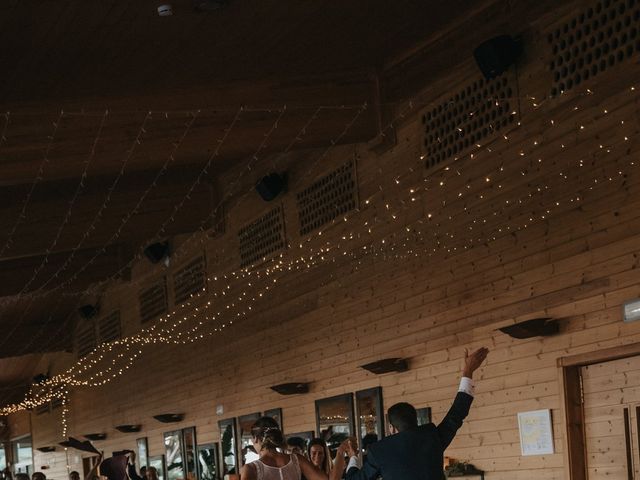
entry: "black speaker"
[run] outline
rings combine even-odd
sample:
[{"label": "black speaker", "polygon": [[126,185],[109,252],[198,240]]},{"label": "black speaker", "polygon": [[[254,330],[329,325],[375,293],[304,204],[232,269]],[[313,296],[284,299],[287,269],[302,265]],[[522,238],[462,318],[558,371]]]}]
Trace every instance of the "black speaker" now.
[{"label": "black speaker", "polygon": [[168,413],[164,414],[162,414],[154,415],[153,418],[160,422],[165,423],[173,423],[182,421],[184,417],[184,414]]},{"label": "black speaker", "polygon": [[475,49],[473,54],[479,68],[486,79],[491,79],[496,77],[508,69],[516,61],[522,50],[521,40],[517,40],[508,35],[501,35],[492,38],[482,43]]},{"label": "black speaker", "polygon": [[90,319],[94,317],[98,314],[99,310],[99,306],[97,305],[86,304],[78,308],[78,312],[82,319]]},{"label": "black speaker", "polygon": [[167,258],[170,254],[170,246],[168,241],[150,244],[144,249],[144,253],[151,263],[156,264],[163,260],[166,256]]},{"label": "black speaker", "polygon": [[371,372],[375,374],[381,374],[393,372],[403,372],[408,370],[408,363],[406,359],[400,358],[388,358],[360,366],[362,368]]},{"label": "black speaker", "polygon": [[264,201],[269,201],[273,200],[282,192],[287,188],[287,179],[286,174],[271,173],[260,180],[256,186],[256,190]]},{"label": "black speaker", "polygon": [[114,426],[116,427],[114,428],[123,433],[129,433],[140,432],[142,427],[141,425],[137,424],[124,424],[126,425],[122,425]]}]

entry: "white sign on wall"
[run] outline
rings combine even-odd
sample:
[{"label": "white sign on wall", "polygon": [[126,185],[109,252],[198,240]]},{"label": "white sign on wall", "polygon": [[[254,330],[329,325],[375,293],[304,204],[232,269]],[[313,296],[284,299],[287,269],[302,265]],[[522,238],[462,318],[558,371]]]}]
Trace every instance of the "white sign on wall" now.
[{"label": "white sign on wall", "polygon": [[550,454],[554,453],[553,435],[550,410],[541,410],[518,413],[518,419],[521,449],[522,456]]}]

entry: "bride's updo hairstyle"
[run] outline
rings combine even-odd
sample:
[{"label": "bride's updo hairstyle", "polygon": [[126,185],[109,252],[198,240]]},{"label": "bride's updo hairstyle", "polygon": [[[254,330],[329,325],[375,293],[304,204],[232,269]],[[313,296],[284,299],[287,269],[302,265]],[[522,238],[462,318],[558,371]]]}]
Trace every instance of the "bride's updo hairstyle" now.
[{"label": "bride's updo hairstyle", "polygon": [[283,449],[285,448],[285,442],[283,434],[277,422],[272,417],[263,416],[254,423],[251,429],[252,436],[258,441],[262,442],[262,449],[272,450]]}]

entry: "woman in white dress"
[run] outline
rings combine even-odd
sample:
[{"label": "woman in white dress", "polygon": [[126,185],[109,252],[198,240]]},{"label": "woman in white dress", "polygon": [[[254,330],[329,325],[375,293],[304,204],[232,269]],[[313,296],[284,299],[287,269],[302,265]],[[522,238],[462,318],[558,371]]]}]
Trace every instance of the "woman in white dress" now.
[{"label": "woman in white dress", "polygon": [[262,417],[255,422],[252,428],[253,445],[260,458],[253,462],[245,464],[241,469],[240,474],[241,480],[300,480],[303,474],[307,480],[338,480],[339,475],[331,475],[331,479],[302,456],[297,454],[289,454],[281,453],[286,447],[284,437],[276,421],[270,417]]}]

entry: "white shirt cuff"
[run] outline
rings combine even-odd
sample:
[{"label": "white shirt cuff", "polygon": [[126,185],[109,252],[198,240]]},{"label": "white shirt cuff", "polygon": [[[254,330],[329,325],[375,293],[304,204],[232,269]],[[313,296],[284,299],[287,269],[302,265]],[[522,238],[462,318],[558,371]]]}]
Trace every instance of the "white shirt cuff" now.
[{"label": "white shirt cuff", "polygon": [[354,467],[358,469],[360,469],[361,468],[359,459],[357,456],[353,456],[351,457],[350,458],[347,467],[347,472],[350,468]]},{"label": "white shirt cuff", "polygon": [[458,392],[463,392],[471,396],[474,396],[475,392],[475,385],[472,379],[467,377],[462,377],[460,383]]}]

